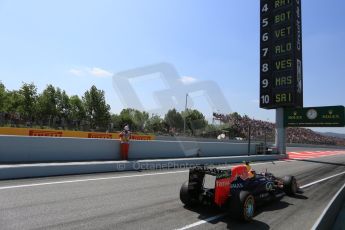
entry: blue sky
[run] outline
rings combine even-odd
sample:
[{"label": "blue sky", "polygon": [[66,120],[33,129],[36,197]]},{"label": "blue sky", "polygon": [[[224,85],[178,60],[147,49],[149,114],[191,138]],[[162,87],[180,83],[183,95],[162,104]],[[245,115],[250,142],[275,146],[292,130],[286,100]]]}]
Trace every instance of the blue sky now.
[{"label": "blue sky", "polygon": [[[274,111],[259,109],[258,103],[259,85],[259,1],[209,0],[144,0],[100,1],[80,0],[68,1],[64,0],[54,1],[32,0],[28,1],[8,0],[0,0],[0,79],[8,89],[18,89],[23,82],[34,82],[40,91],[49,83],[66,90],[69,95],[81,95],[94,84],[99,88],[105,90],[107,101],[111,106],[113,112],[119,112],[124,106],[112,86],[112,77],[114,73],[162,62],[172,63],[185,83],[212,80],[219,85],[232,110],[260,119],[274,121]],[[304,80],[304,106],[333,105],[345,105],[345,13],[345,2],[341,0],[326,1],[318,0],[303,0],[302,5]],[[147,97],[144,101],[145,106],[154,107],[150,90],[160,90],[164,85],[152,81],[138,82],[134,85],[141,97]],[[202,100],[196,94],[193,107],[204,111],[209,118],[212,109],[204,109]],[[345,128],[321,130],[325,131],[345,132]]]}]

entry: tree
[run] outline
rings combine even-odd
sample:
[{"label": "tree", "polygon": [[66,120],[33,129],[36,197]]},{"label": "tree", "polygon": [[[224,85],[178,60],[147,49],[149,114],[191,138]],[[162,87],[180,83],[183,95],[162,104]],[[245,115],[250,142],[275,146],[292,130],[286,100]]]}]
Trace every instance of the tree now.
[{"label": "tree", "polygon": [[22,95],[16,90],[11,90],[13,91],[8,91],[6,97],[5,104],[4,108],[6,112],[11,113],[15,113],[19,114],[21,111],[21,107],[23,99]]},{"label": "tree", "polygon": [[69,97],[64,90],[62,92],[60,88],[57,88],[56,91],[56,100],[57,116],[64,127],[64,122],[69,120],[71,111],[70,99]]},{"label": "tree", "polygon": [[131,130],[135,130],[138,128],[134,126],[136,125],[135,124],[133,120],[133,117],[132,112],[133,114],[133,109],[129,109],[124,109],[120,112],[119,117],[119,126],[121,130],[127,123],[129,125]]},{"label": "tree", "polygon": [[165,123],[169,126],[169,129],[172,128],[181,130],[183,127],[183,119],[181,113],[177,112],[176,109],[173,109],[168,111],[164,118]]},{"label": "tree", "polygon": [[232,113],[231,112],[230,116],[237,120],[240,120],[242,118],[241,115],[236,112]]},{"label": "tree", "polygon": [[152,115],[148,120],[146,125],[146,129],[151,132],[158,132],[163,130],[164,128],[163,120],[160,116],[156,115]]},{"label": "tree", "polygon": [[133,131],[143,131],[145,127],[149,118],[149,114],[146,112],[142,112],[138,110],[130,108],[126,108],[128,109],[124,109],[120,112],[119,117],[120,128],[121,128],[126,124],[128,124]]},{"label": "tree", "polygon": [[91,90],[86,91],[83,98],[83,101],[87,117],[90,122],[91,128],[100,128],[105,129],[107,128],[110,121],[110,106],[106,103],[105,98],[105,94],[103,90],[98,90],[96,86],[93,85],[90,89]]},{"label": "tree", "polygon": [[38,117],[42,123],[44,120],[48,120],[50,124],[57,115],[57,108],[56,89],[51,85],[47,85],[46,89],[39,96],[37,100],[37,109]]},{"label": "tree", "polygon": [[29,83],[23,83],[19,91],[22,100],[21,101],[20,110],[21,114],[26,121],[33,120],[35,116],[36,112],[36,108],[37,98],[38,97],[37,92],[37,88],[33,83],[27,84]]},{"label": "tree", "polygon": [[188,109],[187,111],[182,113],[182,116],[184,116],[186,120],[186,126],[191,132],[193,136],[196,130],[204,128],[207,124],[207,122],[203,114],[197,110]]},{"label": "tree", "polygon": [[140,131],[144,131],[145,125],[146,127],[147,122],[149,119],[149,114],[146,112],[142,112],[138,110],[134,110],[134,113],[132,113],[133,117],[133,121],[136,126]]},{"label": "tree", "polygon": [[0,82],[0,112],[6,112],[5,110],[5,106],[7,95],[6,89],[2,82]]},{"label": "tree", "polygon": [[80,122],[86,118],[86,114],[84,106],[82,100],[76,95],[72,96],[71,96],[69,100],[70,107],[69,120],[73,121],[73,123],[80,125]]},{"label": "tree", "polygon": [[112,128],[116,130],[120,130],[124,127],[120,125],[122,125],[122,124],[120,115],[116,114],[112,114],[111,117]]}]

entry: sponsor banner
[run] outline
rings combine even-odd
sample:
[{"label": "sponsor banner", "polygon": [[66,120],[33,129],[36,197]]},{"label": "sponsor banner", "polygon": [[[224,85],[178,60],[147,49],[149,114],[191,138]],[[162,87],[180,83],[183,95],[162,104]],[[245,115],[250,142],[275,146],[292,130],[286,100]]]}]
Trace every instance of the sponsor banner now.
[{"label": "sponsor banner", "polygon": [[285,127],[345,127],[345,106],[325,106],[323,107],[311,107],[288,109],[284,109],[284,123]]},{"label": "sponsor banner", "polygon": [[63,136],[63,132],[61,131],[54,131],[46,130],[48,131],[44,130],[29,130],[29,136],[46,136],[57,137],[61,137]]},{"label": "sponsor banner", "polygon": [[109,133],[88,133],[88,138],[98,138],[109,139],[113,139],[113,134]]},{"label": "sponsor banner", "polygon": [[153,140],[155,139],[153,135],[144,135],[132,134],[131,137],[132,140]]},{"label": "sponsor banner", "polygon": [[[66,137],[87,138],[91,138],[114,139],[120,139],[119,134],[121,133],[113,133],[93,132],[71,131],[60,130],[44,129],[36,129],[22,128],[18,128],[0,127],[0,135],[8,135],[29,136],[33,136],[60,137]],[[132,140],[154,140],[156,136],[152,135],[148,135],[132,134],[131,137]]]}]

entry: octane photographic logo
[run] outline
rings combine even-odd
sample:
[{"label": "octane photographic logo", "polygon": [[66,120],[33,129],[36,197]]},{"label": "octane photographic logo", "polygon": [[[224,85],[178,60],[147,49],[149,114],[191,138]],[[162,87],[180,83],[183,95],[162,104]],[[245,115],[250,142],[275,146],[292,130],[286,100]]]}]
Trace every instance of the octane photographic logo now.
[{"label": "octane photographic logo", "polygon": [[[213,81],[197,81],[186,84],[182,80],[174,66],[168,63],[160,63],[132,69],[116,73],[113,77],[113,86],[125,108],[132,108],[147,112],[150,114],[164,115],[169,110],[174,108],[178,111],[184,111],[186,102],[186,94],[191,95],[196,92],[201,94],[206,98],[205,103],[212,111],[217,111],[218,113],[229,114],[231,111],[230,107],[218,84]],[[147,108],[144,106],[133,86],[130,80],[132,80],[152,74],[158,74],[159,78],[165,83],[167,89],[152,92],[153,98],[156,103],[157,107],[153,109]],[[175,136],[176,139],[180,144],[185,156],[203,156],[199,146],[194,142],[186,142],[179,136]],[[190,106],[194,105],[192,96],[188,98],[188,103]],[[199,121],[193,121],[190,125],[192,129]]]}]

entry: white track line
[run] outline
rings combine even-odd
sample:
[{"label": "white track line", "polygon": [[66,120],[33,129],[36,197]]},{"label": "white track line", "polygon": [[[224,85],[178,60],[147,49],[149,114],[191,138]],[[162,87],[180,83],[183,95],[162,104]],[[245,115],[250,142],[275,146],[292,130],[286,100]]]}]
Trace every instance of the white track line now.
[{"label": "white track line", "polygon": [[214,220],[220,219],[226,216],[226,214],[221,214],[219,215],[215,215],[217,216],[210,217],[204,220],[199,221],[189,225],[187,225],[181,228],[175,230],[184,230],[192,228],[206,223],[210,222]]},{"label": "white track line", "polygon": [[0,190],[2,190],[18,188],[32,187],[48,185],[63,184],[71,183],[84,182],[92,181],[107,180],[115,179],[130,178],[138,177],[151,176],[161,175],[172,174],[183,173],[189,171],[187,170],[181,170],[183,171],[178,171],[159,173],[142,174],[136,175],[119,176],[113,177],[103,177],[97,178],[83,179],[73,180],[57,181],[53,182],[37,183],[27,184],[8,186],[0,187]]},{"label": "white track line", "polygon": [[[84,179],[68,180],[51,182],[35,183],[28,184],[16,185],[6,186],[0,187],[0,190],[2,190],[20,188],[34,187],[48,185],[64,184],[73,183],[85,182],[92,181],[111,180],[116,179],[130,178],[141,177],[149,176],[166,175],[172,174],[185,173],[189,171],[190,170],[182,170],[178,171],[169,172],[153,173],[144,174],[132,175],[120,176],[108,177],[104,177],[94,178]],[[252,166],[257,165],[280,163],[285,163],[295,161],[294,159],[290,159],[286,160],[272,161],[256,163],[251,164]],[[217,167],[220,168],[227,168],[228,166],[224,167]]]},{"label": "white track line", "polygon": [[[184,230],[196,227],[197,226],[210,222],[216,220],[220,219],[226,216],[228,214],[224,213],[219,215],[207,218],[207,219],[196,222],[189,225],[187,225],[181,228],[175,229],[176,230]],[[345,171],[342,172],[316,181],[315,181],[302,186],[300,186],[300,188],[304,188],[309,187],[313,185],[335,177],[338,176],[345,174]]]},{"label": "white track line", "polygon": [[299,187],[303,189],[304,188],[309,187],[313,185],[324,181],[338,176],[345,174],[345,171],[342,172],[337,174],[334,174],[334,175],[318,180],[305,185]]},{"label": "white track line", "polygon": [[[166,172],[156,173],[152,173],[133,175],[118,176],[110,177],[104,177],[94,178],[84,179],[68,180],[51,182],[35,183],[28,184],[16,185],[6,186],[0,187],[0,190],[12,189],[19,188],[34,187],[48,185],[64,184],[73,183],[83,182],[94,181],[108,180],[119,179],[128,178],[143,177],[148,176],[167,175],[172,174],[185,173],[189,171],[190,170],[182,170],[178,171]],[[250,164],[253,165],[269,164],[276,163],[283,163],[290,162],[293,160],[290,160],[286,161],[272,161],[256,163]],[[220,168],[224,168],[231,167],[231,165],[224,167],[217,167]]]},{"label": "white track line", "polygon": [[314,224],[312,228],[310,229],[315,230],[316,230],[319,225],[324,217],[328,210],[331,206],[342,191],[344,188],[345,190],[345,182],[344,184],[333,197],[326,207],[323,211],[322,213]]}]

